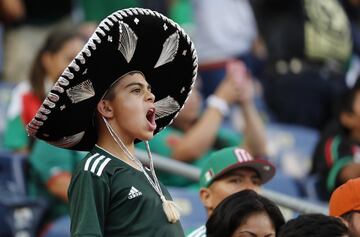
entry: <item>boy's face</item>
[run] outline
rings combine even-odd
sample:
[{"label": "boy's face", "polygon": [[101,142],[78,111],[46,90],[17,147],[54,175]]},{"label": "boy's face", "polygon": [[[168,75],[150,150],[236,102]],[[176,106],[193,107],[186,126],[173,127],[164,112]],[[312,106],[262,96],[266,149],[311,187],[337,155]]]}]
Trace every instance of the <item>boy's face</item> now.
[{"label": "boy's face", "polygon": [[119,134],[122,139],[130,142],[137,138],[141,140],[149,140],[151,139],[156,128],[155,117],[155,107],[154,105],[155,97],[151,92],[151,87],[146,81],[143,75],[139,73],[135,73],[126,75],[115,84],[113,90],[114,97],[108,101],[109,113],[105,116],[111,125]]}]

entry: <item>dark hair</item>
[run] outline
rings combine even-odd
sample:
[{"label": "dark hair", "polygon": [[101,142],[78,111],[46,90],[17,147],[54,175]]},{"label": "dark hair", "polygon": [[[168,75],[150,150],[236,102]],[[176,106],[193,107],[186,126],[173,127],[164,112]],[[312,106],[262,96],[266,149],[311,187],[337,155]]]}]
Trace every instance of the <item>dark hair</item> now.
[{"label": "dark hair", "polygon": [[46,39],[44,43],[37,53],[37,54],[32,64],[29,77],[31,87],[35,95],[42,101],[45,97],[45,93],[44,82],[46,74],[46,71],[42,63],[42,59],[43,55],[47,52],[51,53],[55,53],[59,51],[67,42],[75,38],[80,38],[85,40],[83,36],[77,31],[72,28],[59,28],[61,29],[56,29],[49,34]]},{"label": "dark hair", "polygon": [[351,113],[354,112],[353,109],[354,102],[356,94],[360,91],[360,78],[359,78],[353,87],[349,89],[345,92],[341,98],[339,105],[337,109],[338,114],[345,112]]},{"label": "dark hair", "polygon": [[305,237],[303,236],[310,237],[341,237],[346,234],[348,234],[348,230],[344,223],[338,218],[321,214],[306,214],[298,216],[298,217],[287,222],[281,229],[278,236],[281,237]]},{"label": "dark hair", "polygon": [[341,215],[342,218],[348,222],[351,222],[354,215],[354,214],[358,212],[359,211],[352,211],[354,210],[344,213],[346,214]]},{"label": "dark hair", "polygon": [[126,74],[120,76],[117,80],[114,81],[116,82],[113,82],[103,96],[103,99],[107,100],[111,100],[110,101],[114,99],[115,97],[115,85],[124,77],[128,75],[130,75],[130,76],[135,74],[138,73],[142,74],[142,72],[138,71],[131,71],[127,73],[124,73]]},{"label": "dark hair", "polygon": [[238,192],[231,195],[226,198],[215,208],[213,213],[207,221],[206,226],[207,231],[206,233],[208,237],[218,237],[231,236],[238,227],[250,216],[257,213],[266,213],[269,217],[275,229],[276,233],[278,232],[280,228],[285,222],[284,218],[280,210],[276,205],[276,204],[252,190],[245,190]]}]

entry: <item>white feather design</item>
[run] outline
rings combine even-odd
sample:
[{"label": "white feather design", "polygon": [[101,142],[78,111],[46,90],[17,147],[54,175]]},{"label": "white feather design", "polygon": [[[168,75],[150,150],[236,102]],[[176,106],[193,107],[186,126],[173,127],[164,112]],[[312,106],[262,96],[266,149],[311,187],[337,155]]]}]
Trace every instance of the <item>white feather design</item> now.
[{"label": "white feather design", "polygon": [[180,109],[180,105],[179,104],[175,99],[170,96],[167,96],[167,97],[155,102],[154,104],[155,106],[155,120],[168,116],[168,115],[172,114]]},{"label": "white feather design", "polygon": [[95,95],[95,92],[92,84],[90,80],[87,80],[73,87],[66,90],[68,97],[71,99],[72,103],[77,103],[92,97]]},{"label": "white feather design", "polygon": [[119,27],[120,36],[119,37],[119,45],[118,50],[121,52],[128,63],[130,62],[133,56],[136,49],[137,41],[138,38],[134,32],[126,23],[122,22],[120,22]]},{"label": "white feather design", "polygon": [[75,145],[80,142],[80,141],[83,137],[85,133],[84,131],[81,132],[70,136],[64,137],[56,141],[49,141],[49,143],[55,146],[65,148],[71,147]]},{"label": "white feather design", "polygon": [[175,57],[177,53],[179,44],[179,39],[180,37],[177,31],[167,38],[163,45],[163,48],[159,58],[154,68],[156,68],[165,64],[172,61]]}]

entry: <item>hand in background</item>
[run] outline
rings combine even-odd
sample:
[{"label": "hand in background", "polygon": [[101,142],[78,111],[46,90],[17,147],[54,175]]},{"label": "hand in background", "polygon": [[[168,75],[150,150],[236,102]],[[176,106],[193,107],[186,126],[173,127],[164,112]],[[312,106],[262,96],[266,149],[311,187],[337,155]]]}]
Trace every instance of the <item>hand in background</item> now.
[{"label": "hand in background", "polygon": [[237,95],[236,102],[240,103],[240,105],[251,103],[254,97],[254,85],[251,76],[248,72],[246,66],[240,61],[231,61],[227,64],[226,69],[226,78],[228,78],[236,84],[234,87],[238,90]]},{"label": "hand in background", "polygon": [[25,17],[26,11],[23,3],[22,0],[0,0],[0,9],[2,17],[1,17],[3,21],[7,23],[19,20]]}]

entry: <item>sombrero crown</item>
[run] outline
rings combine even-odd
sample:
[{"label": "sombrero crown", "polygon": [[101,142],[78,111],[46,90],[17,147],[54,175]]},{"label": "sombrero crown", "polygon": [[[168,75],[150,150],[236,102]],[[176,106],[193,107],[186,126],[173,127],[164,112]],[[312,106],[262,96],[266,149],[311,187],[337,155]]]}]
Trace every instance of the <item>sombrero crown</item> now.
[{"label": "sombrero crown", "polygon": [[156,114],[156,121],[157,127],[155,134],[171,123],[181,109],[191,91],[195,81],[197,70],[197,58],[195,49],[189,37],[179,25],[162,15],[152,10],[137,8],[131,8],[115,12],[103,20],[84,47],[64,71],[47,96],[34,118],[26,127],[29,134],[59,147],[77,150],[90,150],[96,141],[97,137],[93,121],[96,105],[101,99],[104,94],[118,78],[132,71],[139,71],[143,73],[147,81],[151,86],[156,98],[155,107],[165,107],[160,114]]}]

